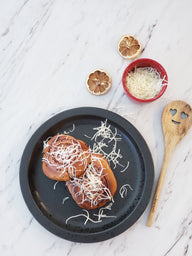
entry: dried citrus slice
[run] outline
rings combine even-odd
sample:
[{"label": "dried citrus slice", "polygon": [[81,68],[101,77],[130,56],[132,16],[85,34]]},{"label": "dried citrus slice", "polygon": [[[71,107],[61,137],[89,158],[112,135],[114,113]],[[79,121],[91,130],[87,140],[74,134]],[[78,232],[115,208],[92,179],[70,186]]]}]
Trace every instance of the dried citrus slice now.
[{"label": "dried citrus slice", "polygon": [[111,79],[109,75],[106,71],[102,70],[96,70],[89,74],[89,75],[87,79],[86,85],[89,92],[95,95],[102,95],[106,93],[111,87]]},{"label": "dried citrus slice", "polygon": [[119,53],[123,58],[130,59],[136,58],[141,52],[142,48],[141,45],[137,39],[130,35],[125,35],[123,36],[122,36],[118,43],[118,51]]}]

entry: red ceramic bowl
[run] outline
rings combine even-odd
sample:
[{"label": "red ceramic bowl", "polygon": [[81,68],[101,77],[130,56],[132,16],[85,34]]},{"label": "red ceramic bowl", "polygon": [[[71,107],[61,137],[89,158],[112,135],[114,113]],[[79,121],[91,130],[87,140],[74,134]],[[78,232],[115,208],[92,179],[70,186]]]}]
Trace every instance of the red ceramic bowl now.
[{"label": "red ceramic bowl", "polygon": [[[167,74],[163,66],[156,61],[151,59],[145,58],[141,58],[139,59],[138,59],[129,64],[127,68],[125,70],[123,74],[122,81],[124,89],[128,96],[129,96],[133,99],[140,102],[150,102],[155,100],[162,96],[166,89],[167,88],[168,78]],[[161,78],[164,78],[162,90],[154,97],[149,99],[143,99],[137,98],[131,94],[126,86],[126,78],[128,73],[132,71],[136,68],[140,68],[138,67],[152,67],[156,69],[160,74]]]}]

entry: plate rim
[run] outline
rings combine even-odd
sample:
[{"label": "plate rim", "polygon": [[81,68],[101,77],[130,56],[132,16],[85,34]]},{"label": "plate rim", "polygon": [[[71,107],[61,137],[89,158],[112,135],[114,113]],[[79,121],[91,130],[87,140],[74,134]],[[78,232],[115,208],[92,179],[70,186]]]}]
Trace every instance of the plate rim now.
[{"label": "plate rim", "polygon": [[[21,192],[28,209],[33,216],[45,229],[58,236],[67,240],[75,242],[87,243],[98,242],[106,240],[114,237],[122,233],[132,226],[141,216],[144,212],[146,208],[149,203],[151,197],[154,180],[154,166],[152,156],[149,148],[145,140],[141,134],[134,125],[129,122],[128,120],[116,113],[102,108],[92,107],[79,107],[65,110],[53,116],[48,119],[42,124],[36,130],[32,135],[28,141],[25,147],[21,158],[19,174],[19,179]],[[132,138],[136,143],[138,147],[137,141],[139,141],[139,147],[144,162],[145,170],[145,178],[146,180],[143,187],[142,196],[139,202],[135,208],[129,216],[129,222],[126,218],[116,225],[105,230],[93,233],[89,233],[73,232],[57,225],[44,215],[37,205],[35,201],[31,192],[28,177],[28,168],[31,155],[36,144],[42,135],[49,129],[56,124],[64,120],[79,115],[91,115],[96,117],[105,118],[119,125],[126,131],[129,129],[129,132]],[[132,137],[132,132],[136,133],[136,136]]]}]

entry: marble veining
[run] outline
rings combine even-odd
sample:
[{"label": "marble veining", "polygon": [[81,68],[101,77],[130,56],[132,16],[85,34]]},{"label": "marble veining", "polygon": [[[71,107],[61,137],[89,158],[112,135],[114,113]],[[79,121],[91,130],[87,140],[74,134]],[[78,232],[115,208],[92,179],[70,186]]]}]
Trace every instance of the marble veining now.
[{"label": "marble veining", "polygon": [[[163,136],[161,125],[161,115],[164,108],[170,101],[181,99],[192,105],[192,88],[191,77],[192,55],[191,14],[192,4],[191,0],[164,0],[160,1],[122,0],[91,1],[83,0],[76,1],[48,0],[7,0],[0,2],[0,112],[1,128],[0,167],[2,175],[0,182],[0,255],[7,256],[27,255],[54,256],[61,255],[74,256],[78,255],[133,256],[143,255],[150,256],[192,256],[192,209],[191,202],[192,194],[191,190],[192,178],[191,164],[192,158],[192,128],[177,146],[170,159],[165,180],[153,224],[151,228],[146,227],[150,204],[137,222],[129,229],[120,235],[106,241],[90,244],[75,243],[60,238],[47,231],[36,221],[27,208],[21,194],[19,183],[19,168],[22,154],[26,144],[38,127],[49,118],[62,111],[72,108],[86,106],[99,107],[113,111],[127,119],[138,129],[145,139],[151,151],[155,168],[154,189],[157,182],[163,160],[164,150]],[[137,103],[128,98],[123,89],[121,80],[124,69],[132,61],[123,59],[117,52],[117,42],[123,34],[131,34],[137,37],[141,43],[143,48],[140,57],[152,58],[160,62],[165,68],[168,74],[168,87],[164,95],[156,101],[148,104]],[[96,68],[104,68],[112,77],[112,87],[108,93],[100,97],[92,95],[86,90],[85,83],[88,74]]]}]

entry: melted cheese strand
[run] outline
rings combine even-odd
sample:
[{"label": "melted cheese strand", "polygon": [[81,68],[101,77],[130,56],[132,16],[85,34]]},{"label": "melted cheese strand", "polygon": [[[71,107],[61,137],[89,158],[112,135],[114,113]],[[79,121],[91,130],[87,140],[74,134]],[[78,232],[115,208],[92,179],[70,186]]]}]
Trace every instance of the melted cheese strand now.
[{"label": "melted cheese strand", "polygon": [[72,129],[68,131],[64,131],[63,134],[66,134],[64,135],[72,133],[75,129],[75,125],[74,123]]},{"label": "melted cheese strand", "polygon": [[60,181],[56,181],[54,184],[53,188],[55,191],[56,187],[56,186],[59,182]]},{"label": "melted cheese strand", "polygon": [[127,187],[128,188],[133,191],[132,186],[131,188],[130,184],[126,184],[124,185],[120,188],[119,193],[122,199],[123,198],[127,196],[128,189],[127,191]]},{"label": "melted cheese strand", "polygon": [[127,165],[124,169],[120,171],[122,173],[126,171],[128,169],[130,162],[128,161]]},{"label": "melted cheese strand", "polygon": [[98,214],[93,214],[93,215],[98,217],[98,220],[101,220],[103,218],[116,218],[116,216],[107,215],[103,213],[105,209],[106,210],[111,210],[112,208],[113,202],[111,202],[108,206],[100,208],[98,212]]},{"label": "melted cheese strand", "polygon": [[81,217],[81,216],[86,218],[84,224],[85,226],[89,220],[90,221],[97,224],[97,223],[101,223],[103,221],[102,218],[116,218],[116,216],[114,216],[108,215],[103,213],[104,210],[109,210],[109,212],[112,208],[113,202],[111,202],[108,206],[104,207],[103,206],[100,210],[99,208],[98,214],[92,214],[97,217],[97,220],[95,220],[91,219],[88,211],[84,209],[81,211],[85,211],[86,213],[87,214],[80,213],[82,214],[75,215],[68,218],[67,218],[65,222],[66,222],[67,225],[67,222],[71,219]]},{"label": "melted cheese strand", "polygon": [[49,137],[44,141],[43,142],[43,152],[45,148],[49,146],[48,142],[52,137],[51,136]]},{"label": "melted cheese strand", "polygon": [[66,201],[70,198],[69,197],[65,197],[64,199],[63,197],[62,204],[66,203],[64,202]]},{"label": "melted cheese strand", "polygon": [[90,218],[89,213],[87,210],[83,209],[82,211],[85,211],[87,213],[85,214],[82,213],[82,214],[75,215],[68,218],[67,218],[65,222],[66,222],[66,225],[70,219],[81,217],[81,216],[86,218],[85,222],[84,223],[85,226],[87,222],[90,221],[94,223],[99,223],[103,220],[96,220],[96,221]]}]

